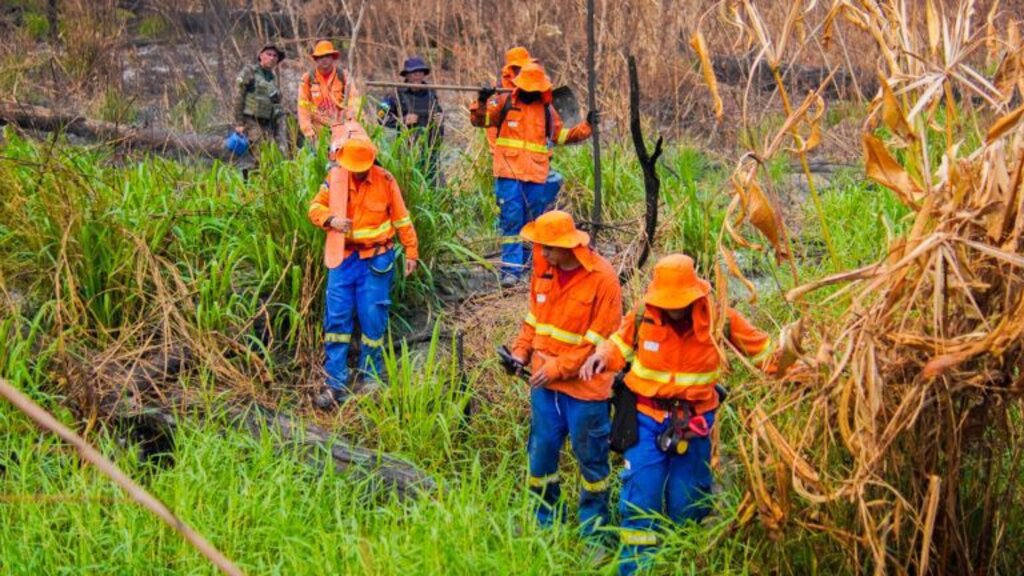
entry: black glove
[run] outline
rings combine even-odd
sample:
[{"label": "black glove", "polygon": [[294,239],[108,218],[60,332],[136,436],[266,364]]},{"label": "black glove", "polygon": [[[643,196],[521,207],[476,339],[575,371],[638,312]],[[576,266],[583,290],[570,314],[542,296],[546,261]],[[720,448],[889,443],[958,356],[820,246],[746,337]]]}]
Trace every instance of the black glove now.
[{"label": "black glove", "polygon": [[586,119],[587,123],[593,126],[597,124],[599,119],[599,110],[589,110],[586,115]]},{"label": "black glove", "polygon": [[489,86],[484,86],[479,89],[477,94],[479,103],[485,102],[489,98],[496,93],[496,88]]}]

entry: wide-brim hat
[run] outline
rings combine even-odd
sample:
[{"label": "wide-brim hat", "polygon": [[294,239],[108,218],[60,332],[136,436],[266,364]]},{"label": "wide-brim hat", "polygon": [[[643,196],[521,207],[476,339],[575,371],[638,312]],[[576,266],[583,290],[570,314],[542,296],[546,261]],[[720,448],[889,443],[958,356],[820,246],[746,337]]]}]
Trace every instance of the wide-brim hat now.
[{"label": "wide-brim hat", "polygon": [[693,259],[683,254],[673,254],[663,258],[656,263],[653,272],[653,278],[644,297],[644,303],[663,309],[683,309],[699,299],[708,295],[711,289],[710,283],[697,276]]},{"label": "wide-brim hat", "polygon": [[282,61],[286,58],[286,54],[284,51],[274,44],[267,44],[262,47],[257,54],[261,54],[266,51],[273,50],[277,55],[278,62]]},{"label": "wide-brim hat", "polygon": [[542,66],[538,63],[531,61],[524,65],[513,81],[514,85],[522,91],[531,92],[549,92],[552,88],[552,84]]},{"label": "wide-brim hat", "polygon": [[405,60],[403,67],[399,74],[404,77],[408,74],[419,71],[423,72],[427,75],[429,75],[431,71],[430,67],[422,58],[414,56]]},{"label": "wide-brim hat", "polygon": [[344,168],[350,172],[359,173],[368,171],[373,166],[377,152],[376,148],[370,140],[363,138],[351,138],[345,141],[338,156],[338,163]]},{"label": "wide-brim hat", "polygon": [[530,62],[530,55],[527,49],[522,46],[516,46],[505,52],[505,66],[523,67]]},{"label": "wide-brim hat", "polygon": [[334,47],[332,41],[324,40],[316,43],[313,50],[309,55],[314,59],[325,56],[333,56],[340,57],[341,53]]},{"label": "wide-brim hat", "polygon": [[529,223],[521,230],[520,235],[528,241],[545,246],[570,249],[589,244],[590,238],[588,234],[577,229],[571,215],[563,211],[555,210],[542,215],[534,221]]}]

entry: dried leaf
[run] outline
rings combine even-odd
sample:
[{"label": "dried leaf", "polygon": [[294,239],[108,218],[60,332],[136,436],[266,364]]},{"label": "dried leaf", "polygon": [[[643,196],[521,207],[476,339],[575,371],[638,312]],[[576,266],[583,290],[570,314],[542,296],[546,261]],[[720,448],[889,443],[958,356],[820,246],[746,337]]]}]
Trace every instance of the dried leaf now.
[{"label": "dried leaf", "polygon": [[721,121],[724,113],[723,103],[720,97],[718,89],[717,81],[703,34],[699,29],[691,39],[690,44],[699,57],[701,69],[706,83],[713,99],[714,113],[717,121]]},{"label": "dried leaf", "polygon": [[906,205],[916,208],[923,194],[922,189],[896,161],[889,153],[882,141],[869,134],[865,134],[863,139],[866,173],[869,178],[882,185],[894,191]]},{"label": "dried leaf", "polygon": [[786,374],[787,370],[805,353],[802,347],[803,319],[802,318],[782,328],[780,339],[780,348],[781,352],[779,355],[776,368],[776,373],[780,375]]},{"label": "dried leaf", "polygon": [[882,91],[882,118],[887,127],[894,133],[898,135],[906,141],[911,141],[917,138],[903,113],[902,109],[898,100],[890,86],[885,76],[879,73],[879,78]]},{"label": "dried leaf", "polygon": [[1015,127],[1024,115],[1024,104],[1013,111],[999,118],[990,128],[986,136],[986,144],[990,144],[1008,131]]},{"label": "dried leaf", "polygon": [[748,202],[747,207],[749,221],[766,237],[781,255],[779,248],[779,240],[780,236],[775,212],[760,186],[755,179],[752,179],[746,189]]}]

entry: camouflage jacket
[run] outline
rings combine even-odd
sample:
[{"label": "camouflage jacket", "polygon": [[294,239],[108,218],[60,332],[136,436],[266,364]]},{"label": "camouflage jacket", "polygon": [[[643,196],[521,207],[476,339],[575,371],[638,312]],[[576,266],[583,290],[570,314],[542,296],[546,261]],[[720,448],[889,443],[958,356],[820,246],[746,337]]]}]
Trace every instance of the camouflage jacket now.
[{"label": "camouflage jacket", "polygon": [[241,124],[246,116],[252,117],[260,120],[273,120],[283,114],[281,103],[281,93],[275,75],[271,72],[263,69],[257,64],[251,64],[243,68],[236,78],[236,91],[233,109],[233,118],[236,124]]}]

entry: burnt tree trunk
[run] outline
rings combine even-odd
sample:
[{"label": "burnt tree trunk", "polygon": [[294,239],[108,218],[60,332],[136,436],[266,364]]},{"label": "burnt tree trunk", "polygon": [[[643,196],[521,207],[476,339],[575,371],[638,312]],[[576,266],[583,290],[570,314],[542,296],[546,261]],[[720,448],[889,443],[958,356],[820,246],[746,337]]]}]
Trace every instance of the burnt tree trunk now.
[{"label": "burnt tree trunk", "polygon": [[175,155],[193,155],[230,160],[233,156],[224,146],[222,137],[217,136],[178,132],[155,128],[144,128],[91,119],[42,107],[8,101],[0,101],[0,122],[13,124],[25,129],[52,132],[62,131],[95,141],[107,142],[118,147]]},{"label": "burnt tree trunk", "polygon": [[[628,54],[630,129],[634,147],[644,175],[645,203],[644,233],[641,252],[637,260],[635,270],[642,268],[649,256],[657,229],[660,186],[660,181],[656,168],[657,161],[663,151],[663,139],[660,135],[655,144],[653,152],[648,151],[643,135],[640,118],[640,91],[635,57]],[[627,268],[623,270],[623,281],[628,280],[635,269]]]}]

